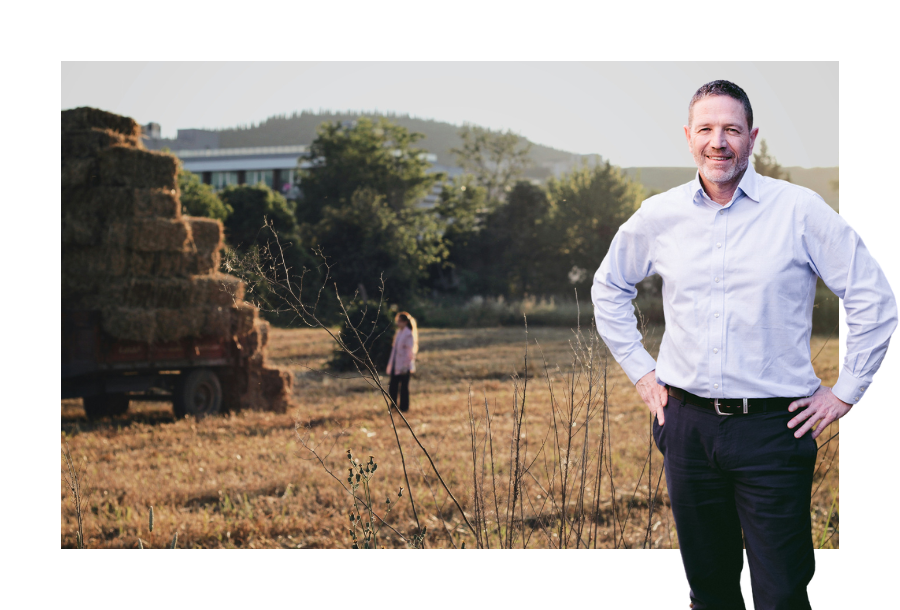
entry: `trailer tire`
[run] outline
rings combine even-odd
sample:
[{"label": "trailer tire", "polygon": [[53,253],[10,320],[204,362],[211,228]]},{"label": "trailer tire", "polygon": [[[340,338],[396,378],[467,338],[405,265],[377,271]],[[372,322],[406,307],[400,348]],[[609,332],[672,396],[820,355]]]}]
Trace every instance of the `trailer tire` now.
[{"label": "trailer tire", "polygon": [[180,418],[188,414],[198,419],[219,413],[222,405],[222,388],[218,377],[211,369],[199,368],[182,373],[181,378],[176,386],[173,396],[173,409],[176,416]]},{"label": "trailer tire", "polygon": [[129,407],[129,395],[122,393],[115,394],[105,394],[83,397],[83,405],[87,418],[91,421],[95,421],[104,417],[111,417],[125,414]]}]

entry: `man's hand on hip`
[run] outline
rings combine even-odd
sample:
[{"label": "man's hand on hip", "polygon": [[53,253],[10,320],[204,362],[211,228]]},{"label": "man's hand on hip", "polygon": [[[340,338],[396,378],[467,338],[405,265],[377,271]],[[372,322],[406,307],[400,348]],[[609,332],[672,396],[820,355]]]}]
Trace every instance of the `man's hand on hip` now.
[{"label": "man's hand on hip", "polygon": [[795,401],[789,405],[788,410],[793,412],[804,406],[807,407],[788,423],[788,428],[793,428],[805,420],[803,424],[794,434],[795,438],[800,438],[811,429],[815,423],[820,422],[812,434],[813,439],[817,438],[826,427],[849,412],[852,406],[842,401],[833,394],[831,388],[821,385],[812,396]]},{"label": "man's hand on hip", "polygon": [[655,414],[660,425],[664,425],[664,408],[668,399],[668,393],[665,387],[656,382],[655,370],[643,376],[635,385],[642,399],[647,405],[651,412]]}]

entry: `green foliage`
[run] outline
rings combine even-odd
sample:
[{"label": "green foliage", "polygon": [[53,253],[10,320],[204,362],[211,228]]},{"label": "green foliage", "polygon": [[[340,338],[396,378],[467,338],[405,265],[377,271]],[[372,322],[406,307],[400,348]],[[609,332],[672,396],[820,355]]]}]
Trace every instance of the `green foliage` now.
[{"label": "green foliage", "polygon": [[462,142],[461,147],[451,149],[459,165],[468,173],[474,176],[479,185],[485,188],[490,199],[502,200],[515,182],[531,164],[530,153],[532,144],[511,131],[501,132],[466,124],[458,132]]},{"label": "green foliage", "polygon": [[378,299],[383,280],[385,297],[396,303],[406,301],[416,293],[420,280],[426,277],[429,266],[444,259],[447,252],[441,238],[440,224],[432,212],[414,208],[393,209],[382,195],[368,189],[361,189],[352,194],[349,202],[334,206],[328,205],[322,209],[320,221],[314,225],[304,225],[302,234],[306,243],[324,253],[330,266],[331,280],[343,296],[359,291],[364,300]]},{"label": "green foliage", "polygon": [[340,330],[339,337],[346,350],[337,348],[328,364],[338,371],[356,370],[355,360],[350,354],[365,361],[367,352],[378,372],[383,372],[388,364],[393,341],[394,331],[393,315],[388,309],[387,304],[382,303],[379,309],[378,301],[365,303],[355,301],[347,306],[347,315]]},{"label": "green foliage", "polygon": [[239,249],[245,249],[260,242],[268,242],[269,237],[262,229],[265,219],[269,219],[283,244],[287,240],[296,240],[298,227],[295,217],[295,203],[287,200],[281,195],[263,184],[254,185],[230,186],[220,192],[220,199],[233,210],[224,223],[227,238],[230,244]]},{"label": "green foliage", "polygon": [[[284,305],[287,294],[287,281],[296,282],[305,268],[314,269],[319,261],[315,260],[308,249],[303,247],[295,215],[295,202],[286,200],[283,196],[263,184],[252,186],[229,186],[220,193],[221,199],[233,210],[225,222],[226,239],[233,249],[228,257],[230,271],[239,274],[247,283],[250,291],[249,298],[261,307],[267,320],[280,325],[288,324],[295,319],[291,312],[279,314]],[[315,288],[313,281],[304,286],[305,296],[312,298]]]},{"label": "green foliage", "polygon": [[299,169],[303,202],[298,215],[300,222],[314,224],[319,221],[326,206],[337,208],[347,203],[358,189],[368,189],[382,197],[391,210],[398,212],[410,207],[424,196],[443,175],[436,173],[426,173],[431,164],[425,159],[425,151],[412,146],[423,137],[383,118],[376,121],[363,117],[350,125],[334,122],[322,124],[310,148],[312,167]]},{"label": "green foliage", "polygon": [[574,286],[583,296],[588,294],[594,272],[606,254],[617,230],[636,210],[644,196],[643,188],[638,183],[630,181],[616,168],[607,162],[591,167],[585,164],[558,178],[549,180],[547,186],[552,209],[551,229],[552,239],[547,255],[552,261],[551,275],[546,279],[545,290],[553,294],[571,294]]},{"label": "green foliage", "polygon": [[776,160],[773,156],[769,154],[766,141],[764,139],[760,141],[759,152],[753,155],[754,168],[757,173],[761,175],[790,182],[790,175]]},{"label": "green foliage", "polygon": [[205,217],[218,219],[224,222],[233,211],[229,205],[223,203],[211,186],[203,183],[197,175],[181,168],[178,175],[178,183],[183,213],[192,216]]},{"label": "green foliage", "polygon": [[[583,297],[588,294],[592,274],[602,260],[617,229],[634,211],[643,194],[642,186],[625,178],[618,169],[608,163],[592,166],[584,165],[556,179],[550,179],[546,188],[523,181],[518,182],[508,194],[507,201],[493,208],[481,218],[477,211],[483,199],[464,200],[459,185],[452,194],[446,190],[440,208],[443,214],[451,215],[456,210],[461,210],[463,219],[456,234],[451,234],[452,225],[447,230],[450,252],[448,260],[455,278],[457,296],[501,296],[518,299],[533,295],[573,297],[575,287]],[[447,285],[445,276],[433,271],[434,285]]]}]

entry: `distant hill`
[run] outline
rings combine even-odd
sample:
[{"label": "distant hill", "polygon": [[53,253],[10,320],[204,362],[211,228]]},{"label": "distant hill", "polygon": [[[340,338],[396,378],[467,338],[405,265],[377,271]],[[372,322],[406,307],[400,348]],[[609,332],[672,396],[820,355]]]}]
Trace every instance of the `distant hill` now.
[{"label": "distant hill", "polygon": [[[662,192],[692,180],[697,172],[696,168],[682,167],[648,167],[638,168],[623,168],[623,172],[630,177],[637,180],[646,188],[653,191]],[[831,184],[838,179],[839,167],[816,168],[787,167],[791,182],[810,189],[818,193],[835,211],[839,210],[839,193],[832,188]]]},{"label": "distant hill", "polygon": [[[416,145],[438,156],[438,164],[452,166],[456,164],[454,155],[449,150],[462,145],[457,133],[459,126],[450,123],[390,113],[385,114],[323,111],[317,113],[305,111],[288,116],[274,116],[256,125],[218,130],[212,133],[218,134],[218,145],[223,148],[288,145],[309,145],[315,137],[318,126],[327,121],[352,121],[363,116],[374,118],[384,116],[411,131],[424,134],[425,138],[419,141]],[[533,143],[530,156],[535,165],[527,172],[527,178],[543,180],[553,175],[557,175],[580,163],[582,159],[599,160],[599,155],[580,155]]]}]

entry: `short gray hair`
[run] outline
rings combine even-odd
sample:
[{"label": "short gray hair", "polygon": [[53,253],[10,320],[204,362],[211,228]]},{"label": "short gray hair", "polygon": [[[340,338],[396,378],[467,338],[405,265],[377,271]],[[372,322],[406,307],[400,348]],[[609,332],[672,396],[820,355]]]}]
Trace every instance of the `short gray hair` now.
[{"label": "short gray hair", "polygon": [[751,105],[748,97],[744,90],[737,85],[727,80],[716,80],[705,84],[698,89],[691,99],[689,106],[689,126],[691,122],[693,105],[698,101],[707,97],[716,96],[725,96],[730,97],[738,101],[743,105],[748,125],[748,129],[752,129],[753,125],[753,114]]}]

